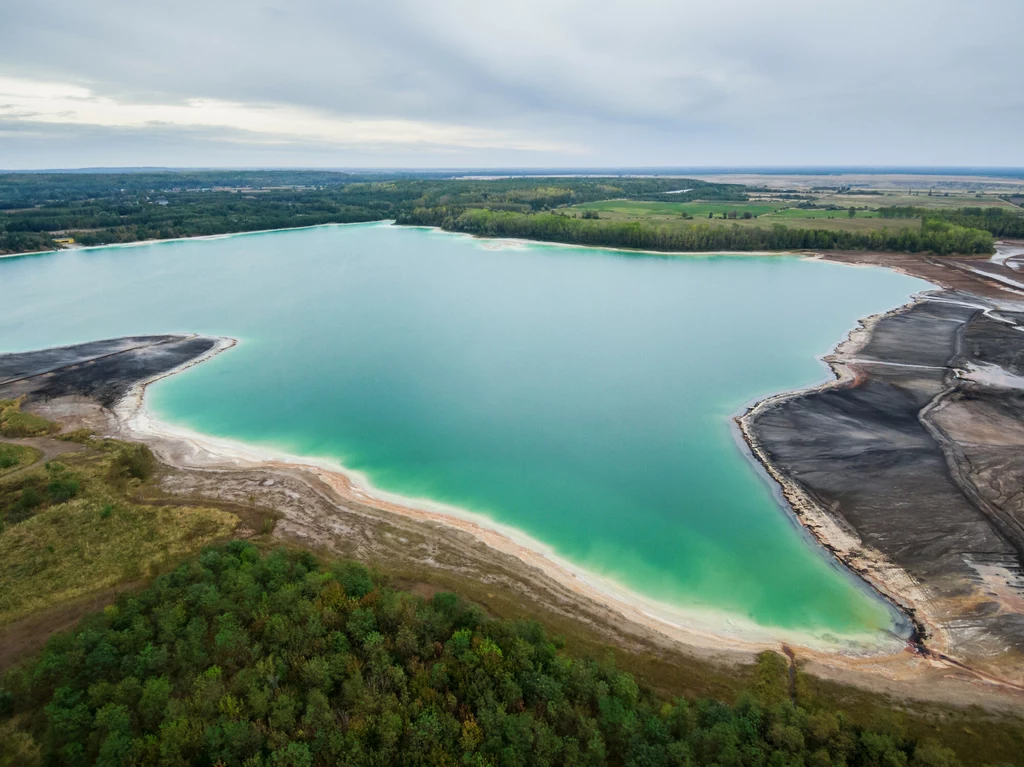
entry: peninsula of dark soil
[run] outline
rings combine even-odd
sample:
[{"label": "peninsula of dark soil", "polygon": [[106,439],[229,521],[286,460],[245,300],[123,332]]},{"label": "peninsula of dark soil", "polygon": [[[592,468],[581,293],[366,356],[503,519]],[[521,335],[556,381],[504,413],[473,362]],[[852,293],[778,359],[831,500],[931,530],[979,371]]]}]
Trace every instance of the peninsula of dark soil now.
[{"label": "peninsula of dark soil", "polygon": [[[1019,292],[1006,287],[1008,269],[990,261],[941,264],[925,261],[901,264],[904,269],[959,288],[925,293],[915,302],[869,322],[860,339],[844,345],[830,360],[841,381],[800,393],[780,395],[756,406],[743,420],[744,431],[754,451],[781,484],[794,509],[817,538],[914,617],[925,652],[980,668],[1012,686],[1024,684],[1024,577],[1021,572],[1024,549],[1024,308]],[[816,524],[813,518],[820,511],[834,526]],[[899,582],[892,572],[910,575],[910,581]]]},{"label": "peninsula of dark soil", "polygon": [[65,396],[79,396],[94,399],[106,408],[110,408],[127,394],[137,383],[164,375],[207,354],[216,347],[218,339],[189,335],[154,335],[117,338],[37,351],[0,355],[0,400],[30,394],[33,399],[52,399]]}]

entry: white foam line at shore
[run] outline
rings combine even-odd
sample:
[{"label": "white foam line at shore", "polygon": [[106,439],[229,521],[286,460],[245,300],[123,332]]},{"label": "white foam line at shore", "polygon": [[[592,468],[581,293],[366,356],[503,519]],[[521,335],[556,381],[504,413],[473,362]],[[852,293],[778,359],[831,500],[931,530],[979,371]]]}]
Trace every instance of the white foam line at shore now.
[{"label": "white foam line at shore", "polygon": [[550,547],[515,528],[495,522],[484,515],[427,499],[410,498],[375,488],[365,475],[346,468],[334,459],[296,455],[227,438],[210,436],[160,420],[146,406],[145,390],[151,383],[193,366],[237,344],[234,339],[218,339],[218,344],[205,355],[135,386],[113,409],[125,436],[152,443],[166,461],[168,456],[159,444],[166,440],[178,447],[187,446],[185,467],[212,471],[237,469],[242,465],[278,464],[305,470],[325,480],[338,491],[337,483],[330,483],[330,474],[342,478],[348,492],[358,500],[385,511],[446,525],[467,532],[489,546],[537,568],[567,588],[616,611],[624,617],[687,644],[717,649],[730,649],[753,652],[787,643],[814,651],[861,657],[893,654],[903,648],[904,640],[881,631],[839,636],[825,629],[819,634],[763,626],[743,616],[709,608],[679,607],[643,596],[606,577],[593,573],[563,558]]}]

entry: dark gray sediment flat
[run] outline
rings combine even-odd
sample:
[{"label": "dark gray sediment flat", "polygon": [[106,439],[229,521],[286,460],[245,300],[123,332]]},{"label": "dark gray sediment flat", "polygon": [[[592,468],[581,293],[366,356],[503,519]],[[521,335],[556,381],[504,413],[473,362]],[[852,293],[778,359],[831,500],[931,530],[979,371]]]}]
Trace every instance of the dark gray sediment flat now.
[{"label": "dark gray sediment flat", "polygon": [[1024,314],[997,310],[990,301],[954,291],[937,291],[878,320],[861,349],[836,358],[853,373],[853,381],[776,400],[750,414],[747,427],[766,460],[783,480],[794,483],[846,529],[914,577],[928,594],[930,617],[941,625],[958,657],[975,660],[995,657],[1009,648],[1024,653],[1024,582],[1021,569],[1024,541],[1024,381]]},{"label": "dark gray sediment flat", "polygon": [[36,351],[0,355],[0,397],[7,398],[26,395],[30,401],[36,399],[52,399],[64,396],[82,396],[94,399],[107,408],[113,407],[136,384],[167,373],[207,354],[216,347],[219,339],[192,335],[156,335],[119,338]]}]

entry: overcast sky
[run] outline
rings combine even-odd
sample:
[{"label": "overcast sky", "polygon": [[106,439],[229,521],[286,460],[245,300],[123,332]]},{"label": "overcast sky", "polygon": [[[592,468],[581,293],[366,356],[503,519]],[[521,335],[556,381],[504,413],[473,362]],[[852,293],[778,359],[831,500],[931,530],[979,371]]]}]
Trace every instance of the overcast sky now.
[{"label": "overcast sky", "polygon": [[154,4],[130,0],[4,0],[0,30],[0,168],[127,166],[292,166],[353,167],[818,165],[823,164],[1024,166],[1024,0],[684,0],[613,2],[562,0],[393,0],[287,0],[235,2],[184,0]]}]

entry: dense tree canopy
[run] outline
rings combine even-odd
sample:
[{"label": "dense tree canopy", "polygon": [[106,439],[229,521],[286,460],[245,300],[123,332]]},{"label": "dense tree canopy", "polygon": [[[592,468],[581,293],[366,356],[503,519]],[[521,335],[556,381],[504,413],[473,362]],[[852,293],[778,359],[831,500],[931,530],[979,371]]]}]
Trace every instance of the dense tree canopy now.
[{"label": "dense tree canopy", "polygon": [[616,198],[655,198],[685,183],[688,194],[669,196],[674,201],[702,199],[746,200],[743,186],[664,178],[547,178],[452,179],[426,173],[412,176],[360,175],[320,171],[196,171],[192,172],[0,174],[0,254],[54,249],[56,238],[72,236],[79,245],[95,245],[317,225],[392,219],[421,206],[457,205],[461,208],[483,207],[525,213],[586,202]]},{"label": "dense tree canopy", "polygon": [[971,229],[938,219],[925,219],[920,230],[905,228],[865,232],[836,230],[793,228],[778,224],[768,228],[733,226],[712,226],[698,223],[685,227],[661,225],[643,222],[624,222],[573,218],[555,213],[529,215],[502,211],[437,207],[419,208],[398,218],[399,223],[428,225],[485,236],[524,238],[585,245],[676,252],[787,250],[845,250],[860,249],[939,253],[987,253],[993,250],[992,234],[979,229]]},{"label": "dense tree canopy", "polygon": [[921,218],[925,220],[935,220],[986,231],[997,237],[1024,237],[1024,211],[994,207],[970,207],[951,210],[916,208],[918,207],[897,206],[880,208],[879,215],[885,218]]},{"label": "dense tree canopy", "polygon": [[439,593],[429,601],[386,587],[359,565],[341,563],[327,570],[313,556],[279,551],[263,556],[253,544],[236,542],[212,549],[83,623],[78,630],[54,637],[38,660],[7,675],[0,686],[0,764],[121,765],[224,765],[309,767],[313,765],[740,765],[871,765],[933,767],[957,764],[951,752],[934,743],[909,741],[895,725],[865,731],[840,713],[794,703],[786,660],[772,652],[761,657],[755,689],[733,705],[707,700],[660,700],[611,663],[573,659],[535,623],[490,620],[451,594]]}]

